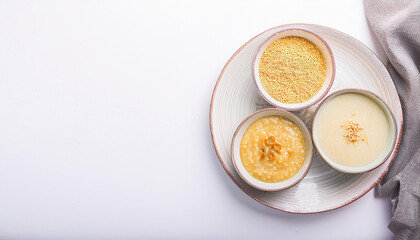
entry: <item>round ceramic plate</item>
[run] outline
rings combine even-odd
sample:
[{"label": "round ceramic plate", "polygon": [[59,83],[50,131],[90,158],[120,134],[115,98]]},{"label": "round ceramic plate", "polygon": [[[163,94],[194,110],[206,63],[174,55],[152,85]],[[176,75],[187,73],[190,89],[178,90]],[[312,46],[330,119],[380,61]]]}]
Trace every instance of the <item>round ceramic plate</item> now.
[{"label": "round ceramic plate", "polygon": [[[268,206],[289,212],[298,213],[316,213],[339,208],[354,201],[362,196],[375,186],[387,171],[395,156],[401,138],[402,122],[402,111],[397,92],[391,78],[384,65],[372,51],[354,38],[335,30],[317,25],[299,24],[291,24],[272,28],[256,36],[240,48],[230,59],[222,71],[214,89],[210,110],[210,125],[214,146],[221,163],[228,174],[237,185],[252,198]],[[274,33],[280,30],[293,27],[305,29],[314,32],[324,38],[332,49],[336,63],[336,74],[334,83],[329,93],[345,88],[359,88],[372,91],[384,100],[394,115],[397,123],[397,143],[390,157],[379,167],[367,173],[353,175],[341,173],[328,166],[315,152],[313,162],[309,172],[300,183],[289,189],[276,192],[266,192],[255,189],[242,180],[235,170],[231,157],[231,141],[237,127],[244,118],[258,110],[271,107],[259,94],[252,78],[251,66],[254,55],[261,43]],[[311,131],[312,117],[317,104],[311,107],[294,113],[300,117]]]}]

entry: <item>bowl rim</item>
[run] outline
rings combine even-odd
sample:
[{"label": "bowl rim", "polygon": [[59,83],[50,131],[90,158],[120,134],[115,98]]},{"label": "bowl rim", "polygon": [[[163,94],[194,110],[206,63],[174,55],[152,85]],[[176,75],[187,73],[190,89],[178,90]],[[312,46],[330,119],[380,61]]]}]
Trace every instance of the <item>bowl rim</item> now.
[{"label": "bowl rim", "polygon": [[[299,183],[307,174],[309,171],[313,161],[314,152],[314,148],[312,139],[311,134],[306,125],[301,119],[294,114],[285,110],[277,108],[266,108],[257,111],[251,114],[244,119],[239,125],[236,129],[234,134],[232,138],[231,147],[231,156],[234,167],[239,176],[249,185],[259,190],[270,192],[278,191],[287,189],[292,187]],[[310,150],[308,164],[304,172],[301,177],[294,182],[288,185],[273,189],[268,189],[254,184],[245,177],[243,173],[239,169],[236,162],[241,160],[235,158],[234,149],[238,146],[239,148],[240,144],[235,146],[235,141],[237,138],[239,132],[248,120],[257,115],[268,111],[281,112],[287,115],[293,119],[287,118],[293,122],[298,121],[303,127],[303,129],[298,126],[300,130],[304,132],[304,138],[309,142],[310,146]],[[281,182],[277,182],[275,183],[268,183],[271,184],[277,184]],[[262,117],[259,117],[254,122],[259,119]],[[306,156],[305,158],[304,162],[306,160]]]},{"label": "bowl rim", "polygon": [[[268,102],[278,108],[289,111],[294,111],[304,109],[316,104],[325,97],[331,88],[335,79],[336,69],[335,58],[333,53],[328,43],[321,37],[317,34],[313,32],[308,30],[295,27],[283,29],[274,33],[271,35],[259,45],[254,55],[252,62],[251,68],[253,81],[257,88],[260,95]],[[283,32],[287,32],[288,31],[300,31],[305,32],[319,39],[326,48],[330,56],[331,60],[331,79],[328,85],[324,91],[312,102],[308,103],[309,100],[313,99],[313,97],[304,102],[296,104],[288,104],[282,103],[278,101],[273,101],[266,96],[266,94],[269,95],[265,90],[260,88],[257,82],[259,79],[258,73],[255,72],[257,61],[257,56],[259,52],[266,50],[263,47],[265,43],[269,41],[274,37],[279,34]],[[307,40],[316,45],[316,44],[309,40],[305,38]],[[294,36],[293,34],[288,36]],[[295,106],[300,105],[302,106]]]},{"label": "bowl rim", "polygon": [[[381,166],[389,157],[392,153],[395,146],[397,142],[398,137],[397,130],[397,124],[393,113],[383,99],[373,92],[365,89],[355,88],[344,88],[346,89],[341,89],[334,92],[329,95],[322,100],[317,107],[314,113],[312,120],[312,133],[313,143],[317,152],[321,159],[326,163],[332,168],[340,172],[350,174],[359,174],[369,172]],[[375,98],[382,103],[381,107],[384,111],[387,116],[391,118],[393,127],[393,136],[392,143],[388,152],[384,158],[375,166],[370,168],[366,168],[360,171],[354,171],[350,170],[352,167],[344,166],[347,170],[337,167],[341,164],[331,164],[332,160],[328,159],[320,150],[320,148],[315,140],[315,135],[314,133],[315,129],[314,125],[318,112],[325,102],[335,97],[345,93],[358,93],[366,96]],[[359,169],[363,167],[361,167],[354,167]]]}]

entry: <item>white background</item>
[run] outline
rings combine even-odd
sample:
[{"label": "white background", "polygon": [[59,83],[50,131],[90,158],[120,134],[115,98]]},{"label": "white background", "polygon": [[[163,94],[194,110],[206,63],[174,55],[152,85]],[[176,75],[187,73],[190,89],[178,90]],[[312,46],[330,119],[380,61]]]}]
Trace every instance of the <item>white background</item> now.
[{"label": "white background", "polygon": [[392,233],[386,228],[391,216],[391,207],[388,199],[374,198],[373,190],[357,201],[342,208],[321,214],[305,215],[290,214],[264,206],[249,197],[236,186],[224,171],[214,151],[209,130],[209,109],[213,88],[224,65],[235,51],[251,38],[271,27],[291,23],[312,23],[334,28],[355,37],[373,50],[386,62],[385,56],[368,26],[361,1],[229,1],[223,0],[203,1],[0,1],[0,239],[281,239],[392,239]]}]

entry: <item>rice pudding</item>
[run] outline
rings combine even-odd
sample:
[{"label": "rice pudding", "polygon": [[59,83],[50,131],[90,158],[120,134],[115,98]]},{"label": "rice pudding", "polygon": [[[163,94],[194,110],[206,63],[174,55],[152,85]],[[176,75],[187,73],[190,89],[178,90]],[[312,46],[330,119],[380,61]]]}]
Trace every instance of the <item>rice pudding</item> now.
[{"label": "rice pudding", "polygon": [[252,123],[243,134],[240,145],[240,155],[243,166],[253,177],[261,181],[271,183],[280,182],[288,179],[295,175],[301,168],[305,159],[306,153],[306,146],[304,136],[300,129],[292,122],[280,116],[267,116],[259,119]]}]

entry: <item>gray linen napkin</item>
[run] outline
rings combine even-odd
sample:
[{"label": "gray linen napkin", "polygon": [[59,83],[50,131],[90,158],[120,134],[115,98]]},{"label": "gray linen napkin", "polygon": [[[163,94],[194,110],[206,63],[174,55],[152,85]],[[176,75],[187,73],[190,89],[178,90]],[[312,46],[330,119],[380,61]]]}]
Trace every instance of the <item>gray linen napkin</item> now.
[{"label": "gray linen napkin", "polygon": [[366,16],[372,28],[382,45],[391,64],[388,64],[388,69],[396,86],[402,104],[404,121],[402,140],[395,160],[387,173],[375,189],[376,197],[391,197],[393,216],[388,226],[398,240],[407,239],[420,239],[420,71],[420,0],[407,1],[375,0],[365,0],[364,3]]}]

